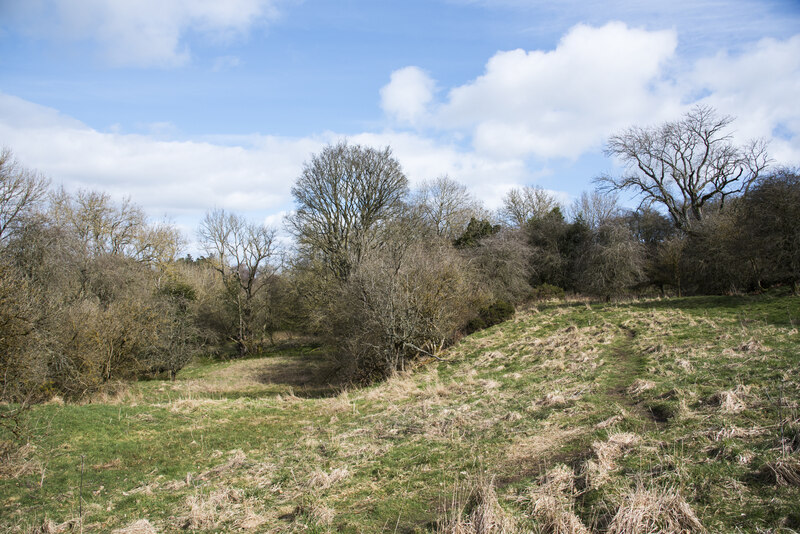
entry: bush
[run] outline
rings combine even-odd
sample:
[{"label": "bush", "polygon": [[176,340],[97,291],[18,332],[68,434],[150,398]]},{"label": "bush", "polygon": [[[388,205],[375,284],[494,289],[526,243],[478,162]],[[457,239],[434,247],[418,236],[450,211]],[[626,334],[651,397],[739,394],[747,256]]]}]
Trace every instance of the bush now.
[{"label": "bush", "polygon": [[554,285],[545,283],[533,288],[532,297],[535,300],[540,301],[558,299],[563,299],[565,295],[564,289]]},{"label": "bush", "polygon": [[499,300],[486,307],[479,308],[478,316],[469,321],[465,328],[466,333],[469,334],[492,326],[503,322],[512,318],[515,312],[514,306],[510,303],[506,301]]}]

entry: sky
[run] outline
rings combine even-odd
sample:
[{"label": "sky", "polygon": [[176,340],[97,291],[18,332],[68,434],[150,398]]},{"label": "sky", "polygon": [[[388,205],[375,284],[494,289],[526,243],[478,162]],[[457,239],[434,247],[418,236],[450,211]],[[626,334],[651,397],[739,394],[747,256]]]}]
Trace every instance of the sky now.
[{"label": "sky", "polygon": [[606,138],[633,125],[654,125],[678,118],[695,104],[712,105],[720,114],[735,116],[731,132],[736,143],[764,137],[775,165],[800,166],[800,0],[609,0],[403,0],[24,0],[0,0],[0,145],[11,149],[21,164],[46,174],[57,188],[106,190],[116,201],[128,196],[155,219],[170,219],[187,234],[189,251],[197,253],[196,228],[207,209],[222,208],[277,227],[292,209],[291,187],[312,155],[340,140],[377,147],[390,146],[413,186],[444,174],[462,183],[491,210],[498,207],[509,188],[532,184],[554,192],[565,204],[593,186],[593,177],[619,171],[618,164],[602,155]]}]

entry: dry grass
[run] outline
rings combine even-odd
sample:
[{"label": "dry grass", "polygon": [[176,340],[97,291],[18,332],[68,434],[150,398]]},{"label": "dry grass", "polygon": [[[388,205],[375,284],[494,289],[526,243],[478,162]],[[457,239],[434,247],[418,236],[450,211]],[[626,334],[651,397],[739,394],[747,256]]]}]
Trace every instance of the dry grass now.
[{"label": "dry grass", "polygon": [[526,505],[539,531],[543,534],[588,534],[589,531],[574,512],[574,498],[575,494],[574,473],[568,466],[561,464],[550,469],[541,479],[538,484],[528,489],[527,493],[518,500]]},{"label": "dry grass", "polygon": [[204,472],[197,476],[197,480],[205,480],[215,478],[224,473],[229,471],[243,467],[247,461],[246,455],[240,449],[229,451],[229,458],[226,462]]},{"label": "dry grass", "polygon": [[493,479],[482,473],[474,479],[461,483],[457,483],[450,501],[446,504],[444,516],[438,523],[437,532],[441,534],[511,534],[516,532],[515,523],[510,515],[503,510],[498,501]]},{"label": "dry grass", "polygon": [[309,478],[307,485],[310,489],[321,491],[329,488],[337,483],[350,477],[350,471],[345,467],[333,469],[330,473],[320,470],[314,471]]},{"label": "dry grass", "polygon": [[111,534],[157,534],[157,530],[153,526],[147,519],[142,519],[137,521],[136,521],[125,527],[113,530]]},{"label": "dry grass", "polygon": [[587,461],[584,465],[582,473],[585,479],[585,484],[587,488],[598,488],[607,483],[611,478],[611,473],[616,467],[616,460],[622,456],[626,451],[639,442],[639,438],[636,434],[630,433],[616,433],[610,435],[606,441],[597,441],[591,444],[596,458]]},{"label": "dry grass", "polygon": [[232,519],[236,514],[236,505],[243,502],[243,492],[233,488],[221,488],[205,496],[200,493],[188,496],[186,500],[186,505],[189,509],[188,516],[180,519],[181,528],[188,529],[202,529],[215,528],[221,523]]},{"label": "dry grass", "polygon": [[765,464],[761,471],[764,476],[779,486],[800,486],[800,459],[796,456],[787,456]]},{"label": "dry grass", "polygon": [[706,531],[692,509],[682,496],[674,489],[648,489],[640,486],[623,497],[622,503],[612,520],[607,530],[607,534],[679,534],[701,532]]},{"label": "dry grass", "polygon": [[738,385],[736,388],[719,392],[715,394],[711,397],[710,402],[713,405],[719,406],[720,411],[724,413],[733,414],[741,412],[747,408],[744,398],[749,394],[751,388],[748,386]]},{"label": "dry grass", "polygon": [[23,444],[19,446],[14,442],[0,440],[0,479],[9,478],[18,478],[25,475],[39,472],[43,469],[41,461],[36,456],[36,446],[29,442]]},{"label": "dry grass", "polygon": [[648,380],[640,379],[636,379],[627,389],[628,394],[633,397],[637,397],[646,391],[653,389],[655,386],[655,382]]}]

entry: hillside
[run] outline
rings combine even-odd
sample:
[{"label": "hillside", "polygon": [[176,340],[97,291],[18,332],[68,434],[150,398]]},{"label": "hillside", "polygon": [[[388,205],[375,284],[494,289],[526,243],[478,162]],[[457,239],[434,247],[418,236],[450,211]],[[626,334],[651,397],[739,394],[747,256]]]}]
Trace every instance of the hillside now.
[{"label": "hillside", "polygon": [[603,305],[553,304],[518,312],[514,320],[467,337],[444,354],[445,362],[432,361],[374,387],[345,389],[327,382],[332,367],[321,348],[297,347],[258,358],[228,362],[201,361],[184,369],[175,381],[142,382],[82,405],[54,402],[33,408],[29,418],[36,437],[0,478],[0,530],[12,532],[67,532],[82,512],[84,532],[274,531],[323,532],[649,532],[653,531],[788,532],[800,529],[800,300],[796,297],[704,297]]}]

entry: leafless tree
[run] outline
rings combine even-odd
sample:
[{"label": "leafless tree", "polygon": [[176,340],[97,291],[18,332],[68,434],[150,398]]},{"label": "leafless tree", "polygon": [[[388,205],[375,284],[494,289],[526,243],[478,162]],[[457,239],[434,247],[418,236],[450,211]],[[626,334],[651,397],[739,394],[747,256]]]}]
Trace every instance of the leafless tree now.
[{"label": "leafless tree", "polygon": [[408,190],[407,179],[389,147],[382,150],[341,142],[326,147],[306,164],[292,191],[296,204],[296,212],[286,220],[301,246],[313,255],[318,255],[329,272],[342,281],[347,279],[353,267],[359,264],[366,253],[380,244],[380,230],[384,223],[398,213]]},{"label": "leafless tree", "polygon": [[591,229],[597,228],[601,225],[612,220],[621,214],[617,195],[609,193],[605,194],[599,191],[595,190],[590,193],[582,192],[580,197],[573,202],[570,209],[570,215],[573,220],[579,219],[583,222]]},{"label": "leafless tree", "polygon": [[19,164],[9,149],[4,148],[0,152],[0,244],[5,243],[9,236],[22,221],[28,212],[36,207],[46,195],[50,182],[40,174],[25,168]]},{"label": "leafless tree", "polygon": [[254,224],[235,214],[216,209],[208,212],[200,226],[199,235],[207,253],[212,257],[214,268],[220,273],[236,311],[236,323],[234,339],[241,354],[248,352],[252,341],[255,297],[264,289],[275,272],[276,267],[272,262],[277,254],[275,247],[275,230],[266,226]]},{"label": "leafless tree", "polygon": [[608,191],[632,190],[642,197],[642,206],[660,204],[664,206],[678,229],[689,231],[693,222],[702,220],[705,206],[714,200],[722,209],[728,196],[746,192],[769,163],[765,142],[757,139],[743,146],[735,146],[728,129],[734,119],[728,116],[719,117],[713,108],[705,106],[695,106],[679,120],[665,123],[656,127],[632,127],[610,138],[605,151],[606,155],[618,158],[626,167],[626,172],[620,176],[603,175],[596,180]]},{"label": "leafless tree", "polygon": [[504,196],[502,208],[498,211],[500,218],[504,223],[513,228],[520,228],[533,218],[539,218],[543,217],[559,206],[557,199],[549,192],[540,187],[526,186],[522,188],[513,188]]},{"label": "leafless tree", "polygon": [[430,229],[438,236],[451,241],[455,239],[463,233],[472,218],[484,218],[484,211],[480,204],[468,191],[466,186],[445,175],[432,180],[421,183],[415,194],[415,204],[418,209],[423,220]]},{"label": "leafless tree", "polygon": [[148,220],[142,208],[133,203],[130,198],[125,198],[117,205],[106,192],[87,190],[80,190],[73,194],[68,194],[63,188],[50,195],[50,214],[57,226],[70,233],[83,247],[86,257],[95,257],[106,254],[131,258],[145,264],[163,264],[176,258],[184,242],[182,235],[174,226],[166,222],[152,224]]},{"label": "leafless tree", "polygon": [[433,243],[417,240],[399,254],[383,249],[362,261],[343,288],[335,318],[338,344],[349,360],[354,377],[369,378],[388,375],[404,368],[407,363],[416,357],[438,357],[440,350],[450,342],[482,302],[482,297],[464,260],[449,243],[442,241]]},{"label": "leafless tree", "polygon": [[600,296],[605,296],[607,300],[626,291],[643,280],[643,246],[635,239],[630,230],[622,221],[611,221],[600,226],[592,232],[590,240],[578,261],[577,270],[577,285],[581,291]]}]

